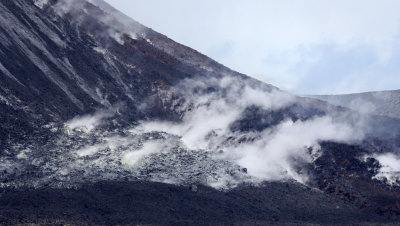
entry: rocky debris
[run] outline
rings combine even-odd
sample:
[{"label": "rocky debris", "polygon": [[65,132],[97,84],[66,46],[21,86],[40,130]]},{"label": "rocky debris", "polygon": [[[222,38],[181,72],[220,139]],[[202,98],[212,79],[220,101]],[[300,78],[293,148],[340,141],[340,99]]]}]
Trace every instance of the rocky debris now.
[{"label": "rocky debris", "polygon": [[362,161],[360,157],[367,152],[359,147],[350,145],[340,145],[328,142],[322,144],[323,154],[313,163],[315,168],[314,175],[318,187],[327,193],[353,203],[363,210],[373,212],[379,215],[386,216],[392,219],[400,217],[400,213],[398,207],[400,203],[400,191],[399,187],[393,186],[389,186],[382,181],[372,179],[376,174],[379,167],[376,161],[370,158],[366,161]]},{"label": "rocky debris", "polygon": [[189,187],[192,192],[197,192],[198,190],[198,186],[196,185],[192,185]]}]

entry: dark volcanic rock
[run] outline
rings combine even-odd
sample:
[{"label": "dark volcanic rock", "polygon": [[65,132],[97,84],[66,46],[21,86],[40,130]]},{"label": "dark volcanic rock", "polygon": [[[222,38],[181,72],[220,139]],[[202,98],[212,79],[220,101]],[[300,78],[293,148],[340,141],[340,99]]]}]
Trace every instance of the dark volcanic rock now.
[{"label": "dark volcanic rock", "polygon": [[364,162],[359,160],[360,155],[366,151],[357,146],[329,143],[323,143],[322,148],[324,151],[322,156],[315,161],[315,168],[314,172],[317,179],[318,187],[327,193],[356,204],[360,209],[373,212],[379,215],[386,216],[393,219],[400,217],[399,207],[400,203],[400,189],[396,186],[391,187],[381,181],[371,179],[379,168],[379,163],[375,160],[371,158]]},{"label": "dark volcanic rock", "polygon": [[242,186],[227,192],[218,191],[208,187],[199,186],[197,192],[192,192],[186,187],[176,186],[158,183],[142,182],[103,182],[91,185],[86,185],[76,190],[70,189],[40,189],[30,190],[4,191],[0,197],[0,221],[4,224],[35,223],[45,223],[99,224],[114,225],[118,224],[185,225],[226,224],[244,224],[249,225],[278,223],[282,224],[291,223],[300,224],[305,222],[319,224],[345,224],[365,222],[387,222],[384,218],[363,212],[346,202],[328,196],[320,192],[292,182],[284,183],[279,182],[267,183],[257,188],[246,186]]}]

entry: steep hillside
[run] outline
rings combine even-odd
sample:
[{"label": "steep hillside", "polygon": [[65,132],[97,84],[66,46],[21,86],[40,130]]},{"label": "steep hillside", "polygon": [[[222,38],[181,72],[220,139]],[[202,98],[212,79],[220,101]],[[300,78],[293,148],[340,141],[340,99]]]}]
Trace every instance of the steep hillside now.
[{"label": "steep hillside", "polygon": [[29,223],[136,224],[215,224],[219,223],[262,224],[274,222],[297,223],[324,223],[397,222],[400,214],[399,170],[400,120],[383,116],[365,115],[315,99],[298,97],[229,69],[192,49],[181,45],[125,16],[100,0],[5,0],[0,3],[0,222],[7,224]]},{"label": "steep hillside", "polygon": [[396,90],[392,91],[388,91],[372,92],[360,93],[341,95],[328,95],[310,96],[310,97],[322,100],[334,105],[340,106],[352,109],[357,111],[361,111],[362,113],[366,113],[384,116],[396,118],[400,118],[400,90]]}]

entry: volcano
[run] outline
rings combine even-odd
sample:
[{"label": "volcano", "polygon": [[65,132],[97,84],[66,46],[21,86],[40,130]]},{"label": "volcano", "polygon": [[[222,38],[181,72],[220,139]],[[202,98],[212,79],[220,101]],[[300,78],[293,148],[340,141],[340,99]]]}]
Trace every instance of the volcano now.
[{"label": "volcano", "polygon": [[400,220],[400,152],[400,119],[392,114],[367,113],[308,97],[300,97],[227,68],[204,55],[138,23],[100,0],[2,0],[0,6],[0,222],[5,225],[24,224],[102,224],[194,225],[215,224],[246,225],[339,224],[397,224]]}]

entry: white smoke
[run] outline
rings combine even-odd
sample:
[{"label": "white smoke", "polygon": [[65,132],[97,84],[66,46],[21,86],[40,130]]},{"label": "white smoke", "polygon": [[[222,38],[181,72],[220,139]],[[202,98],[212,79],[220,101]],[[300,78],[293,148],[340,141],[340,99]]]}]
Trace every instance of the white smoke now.
[{"label": "white smoke", "polygon": [[44,8],[44,6],[48,4],[48,0],[35,0],[34,3],[37,7],[42,8],[40,9]]},{"label": "white smoke", "polygon": [[[96,32],[103,32],[113,39],[122,46],[124,43],[124,35],[131,38],[131,39],[135,39],[139,36],[144,38],[145,36],[143,32],[144,27],[122,13],[116,10],[108,4],[102,0],[60,0],[52,7],[59,16],[63,16],[69,13],[73,13],[81,11],[88,14],[89,13],[86,6],[88,4],[94,5],[103,12],[99,15],[91,13],[90,16],[94,17],[103,24],[107,26],[106,30]],[[79,25],[82,21],[83,15],[79,14],[79,16],[73,18]]]},{"label": "white smoke", "polygon": [[159,140],[153,140],[155,141],[150,141],[145,143],[142,148],[138,150],[132,151],[125,153],[122,159],[122,163],[129,166],[134,166],[146,156],[148,156],[157,152],[166,151],[167,151],[171,148],[169,147],[171,146],[166,143]]},{"label": "white smoke", "polygon": [[[179,136],[188,149],[200,149],[213,153],[216,159],[228,161],[246,168],[249,175],[260,180],[269,180],[294,179],[301,182],[307,182],[307,175],[296,168],[296,162],[311,162],[319,150],[318,143],[322,141],[355,142],[362,139],[363,135],[359,130],[341,122],[336,122],[329,116],[318,117],[305,121],[294,121],[287,119],[277,125],[260,132],[238,132],[231,131],[232,124],[241,118],[245,109],[252,106],[257,106],[268,111],[278,111],[295,104],[296,98],[288,93],[276,89],[268,90],[247,84],[243,81],[231,78],[224,78],[220,80],[209,79],[205,80],[187,80],[178,86],[184,93],[183,95],[189,99],[191,110],[185,113],[181,122],[175,123],[160,121],[149,121],[143,122],[134,130],[143,132],[160,131]],[[192,93],[199,87],[206,89],[212,87],[219,91],[206,93],[199,95]],[[239,142],[240,138],[246,142]]]},{"label": "white smoke", "polygon": [[[27,147],[19,147],[15,153],[16,162],[24,161],[31,162],[41,169],[45,178],[40,176],[27,182],[22,179],[10,182],[7,186],[34,186],[39,187],[49,182],[54,186],[73,186],[82,182],[121,179],[139,179],[178,184],[202,183],[216,188],[229,189],[243,182],[256,183],[268,180],[284,180],[293,179],[305,184],[309,177],[305,165],[313,161],[321,155],[319,142],[324,141],[347,142],[356,142],[364,136],[358,130],[329,115],[302,120],[295,120],[288,118],[267,126],[262,130],[239,130],[234,126],[237,121],[252,116],[246,109],[256,106],[264,111],[266,118],[271,114],[290,111],[288,109],[299,101],[296,97],[280,90],[250,83],[245,80],[231,78],[215,79],[207,78],[186,80],[174,87],[170,91],[185,99],[182,105],[176,105],[178,111],[183,111],[181,121],[142,121],[134,128],[120,128],[110,131],[99,128],[115,111],[99,111],[93,114],[74,118],[66,123],[67,129],[49,146],[50,150],[46,153],[47,159],[40,155],[36,156],[37,151],[25,151]],[[255,124],[259,121],[245,121]],[[165,95],[170,97],[175,95]]]},{"label": "white smoke", "polygon": [[357,98],[353,100],[349,103],[349,106],[351,106],[353,110],[359,111],[362,114],[373,114],[376,112],[376,108],[373,102],[361,99],[362,98]]},{"label": "white smoke", "polygon": [[308,176],[296,171],[294,164],[298,161],[308,163],[313,160],[309,152],[310,148],[314,152],[319,151],[319,147],[318,142],[323,141],[350,142],[359,140],[363,136],[360,134],[355,134],[354,129],[345,124],[336,123],[328,116],[315,118],[307,121],[298,121],[294,122],[290,120],[283,122],[274,128],[263,131],[258,139],[250,143],[240,144],[227,152],[226,157],[236,161],[240,165],[248,169],[248,173],[255,177],[266,180],[279,180],[287,178],[292,178],[301,182],[306,182]]},{"label": "white smoke", "polygon": [[375,158],[378,161],[381,167],[379,168],[378,173],[378,174],[373,177],[374,179],[383,180],[387,183],[391,185],[399,185],[400,183],[400,156],[396,155],[392,153],[385,153],[383,154],[376,154],[371,157]]},{"label": "white smoke", "polygon": [[86,4],[86,1],[78,0],[60,0],[62,1],[58,1],[53,7],[55,11],[59,16],[63,16],[68,13],[72,11],[75,11],[83,9],[85,4]]},{"label": "white smoke", "polygon": [[68,129],[74,130],[76,129],[80,129],[83,131],[89,132],[93,130],[102,124],[106,118],[112,117],[115,113],[108,111],[101,110],[93,114],[86,115],[82,116],[78,116],[70,120],[65,123]]},{"label": "white smoke", "polygon": [[[277,90],[265,91],[260,88],[248,86],[240,83],[242,81],[232,78],[224,78],[220,80],[213,79],[203,80],[194,80],[192,79],[186,80],[177,86],[178,92],[188,100],[185,109],[190,108],[194,110],[186,111],[184,115],[181,123],[161,122],[155,121],[143,122],[138,129],[145,131],[162,131],[183,137],[181,138],[187,146],[192,149],[203,149],[212,148],[210,141],[223,142],[224,137],[230,133],[230,127],[232,123],[239,119],[246,108],[250,106],[256,106],[270,110],[276,110],[288,106],[294,102],[295,97],[287,93]],[[195,90],[204,90],[211,86],[219,91],[209,93],[195,94]]]},{"label": "white smoke", "polygon": [[77,151],[77,155],[80,157],[89,156],[94,154],[98,152],[102,149],[106,148],[105,146],[101,144],[96,144],[98,145],[86,146],[82,148]]}]

